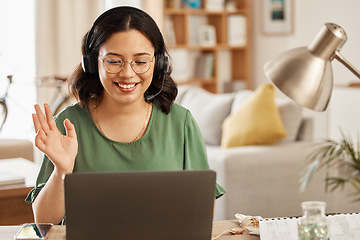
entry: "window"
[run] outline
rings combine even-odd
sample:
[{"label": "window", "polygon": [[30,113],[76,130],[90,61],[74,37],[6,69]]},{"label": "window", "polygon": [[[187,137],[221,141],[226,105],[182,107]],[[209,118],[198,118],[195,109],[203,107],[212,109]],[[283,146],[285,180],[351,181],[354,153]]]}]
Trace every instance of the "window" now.
[{"label": "window", "polygon": [[33,106],[36,100],[35,62],[35,0],[8,0],[6,1],[0,1],[0,30],[1,34],[0,41],[0,97],[4,95],[7,84],[7,75],[13,75],[13,83],[11,84],[6,102],[8,107],[8,116],[4,126],[0,134],[0,138],[25,138],[32,139],[34,136],[31,113],[33,113]]}]

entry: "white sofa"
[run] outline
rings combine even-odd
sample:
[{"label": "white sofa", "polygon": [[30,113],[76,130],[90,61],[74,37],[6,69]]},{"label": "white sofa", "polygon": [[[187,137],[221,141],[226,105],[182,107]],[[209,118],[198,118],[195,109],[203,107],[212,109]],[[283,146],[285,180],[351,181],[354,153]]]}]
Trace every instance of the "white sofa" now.
[{"label": "white sofa", "polygon": [[246,90],[235,93],[214,94],[193,86],[180,86],[176,102],[189,109],[196,120],[203,135],[207,147],[208,159],[211,168],[217,172],[217,182],[227,189],[227,193],[216,201],[216,211],[215,220],[228,219],[233,219],[236,213],[266,217],[301,216],[301,202],[309,200],[321,200],[327,202],[326,213],[351,212],[360,212],[360,203],[351,203],[352,199],[347,196],[348,190],[331,193],[326,193],[324,181],[325,172],[316,175],[304,193],[300,192],[299,179],[307,164],[307,158],[313,143],[312,139],[313,123],[311,118],[305,118],[302,113],[302,107],[287,98],[276,97],[276,103],[285,129],[288,133],[288,137],[272,145],[260,145],[244,146],[224,149],[220,147],[222,123],[227,116],[239,108],[253,92]]}]

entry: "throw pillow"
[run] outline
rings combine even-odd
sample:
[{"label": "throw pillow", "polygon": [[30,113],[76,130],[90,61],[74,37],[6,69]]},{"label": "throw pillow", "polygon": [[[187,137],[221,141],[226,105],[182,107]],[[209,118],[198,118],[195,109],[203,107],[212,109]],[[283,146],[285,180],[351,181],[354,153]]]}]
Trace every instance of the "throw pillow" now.
[{"label": "throw pillow", "polygon": [[250,145],[272,144],[288,136],[285,130],[277,107],[275,101],[275,95],[274,86],[271,84],[266,84],[257,88],[252,95],[236,112],[229,115],[224,121],[222,128],[221,148],[227,148],[239,146]]},{"label": "throw pillow", "polygon": [[[275,97],[275,101],[276,105],[279,110],[280,115],[284,128],[287,133],[287,137],[280,141],[287,142],[294,141],[297,139],[300,129],[302,118],[303,107],[298,104],[280,92],[278,92],[274,95],[280,95]],[[241,90],[235,94],[234,100],[232,106],[231,113],[235,113],[252,95],[254,92],[251,90]],[[274,88],[274,89],[276,93],[276,88]]]},{"label": "throw pillow", "polygon": [[222,131],[221,127],[224,120],[230,113],[234,94],[230,93],[226,94],[214,94],[200,88],[193,88],[188,90],[182,99],[181,105],[188,109],[189,109],[197,123],[202,134],[206,144],[215,145],[220,145]]}]

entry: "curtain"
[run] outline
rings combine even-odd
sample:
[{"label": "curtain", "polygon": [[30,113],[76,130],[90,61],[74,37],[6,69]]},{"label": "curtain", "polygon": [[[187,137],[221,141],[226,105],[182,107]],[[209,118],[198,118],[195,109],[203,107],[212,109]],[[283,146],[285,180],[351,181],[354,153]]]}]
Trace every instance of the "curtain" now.
[{"label": "curtain", "polygon": [[60,81],[53,80],[52,78],[47,79],[47,77],[55,76],[68,77],[74,70],[81,61],[81,48],[82,38],[91,27],[96,18],[103,10],[103,0],[36,0],[36,26],[35,43],[36,47],[35,51],[36,59],[36,74],[39,84],[37,90],[37,101],[40,103],[46,102],[52,105],[65,89],[67,90],[67,84],[63,84],[63,87],[59,88]]},{"label": "curtain", "polygon": [[84,35],[91,27],[94,21],[102,10],[102,0],[37,0],[36,7],[36,75],[40,77],[52,75],[63,75],[68,76],[81,61],[81,42]]}]

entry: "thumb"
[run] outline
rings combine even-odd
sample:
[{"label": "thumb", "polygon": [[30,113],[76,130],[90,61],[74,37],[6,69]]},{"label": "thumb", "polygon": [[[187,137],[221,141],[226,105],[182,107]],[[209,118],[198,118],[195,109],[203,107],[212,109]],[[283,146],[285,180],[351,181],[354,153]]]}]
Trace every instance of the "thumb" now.
[{"label": "thumb", "polygon": [[76,133],[74,125],[71,123],[69,119],[65,119],[64,122],[64,126],[66,131],[66,135],[70,137],[75,137],[76,139]]}]

